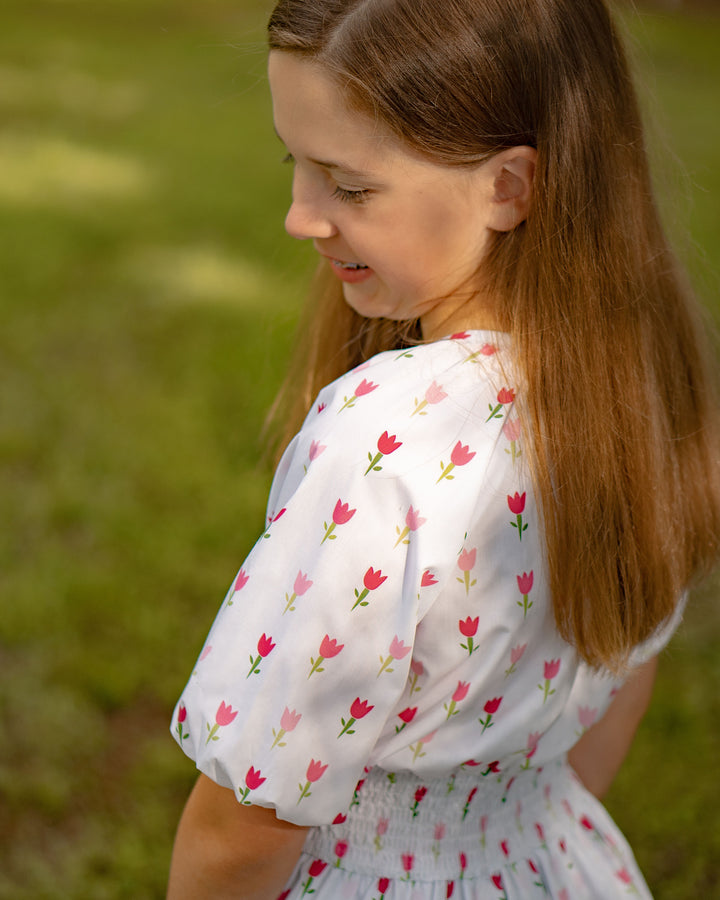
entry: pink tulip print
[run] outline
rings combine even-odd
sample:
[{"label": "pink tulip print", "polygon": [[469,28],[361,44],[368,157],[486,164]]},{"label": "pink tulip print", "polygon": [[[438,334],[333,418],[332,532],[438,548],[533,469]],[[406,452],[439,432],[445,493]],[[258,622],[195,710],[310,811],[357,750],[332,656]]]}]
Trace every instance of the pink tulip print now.
[{"label": "pink tulip print", "polygon": [[272,750],[275,746],[284,747],[288,744],[283,739],[287,733],[291,732],[297,727],[303,715],[293,710],[292,711],[286,706],[281,717],[279,729],[272,728],[274,740],[271,746]]},{"label": "pink tulip print", "polygon": [[471,804],[477,792],[477,787],[474,787],[469,793],[466,799],[462,815],[462,820],[465,820],[469,812]]},{"label": "pink tulip print", "polygon": [[441,854],[441,843],[446,833],[446,826],[444,822],[440,822],[435,825],[434,832],[434,842],[431,849],[436,862],[439,858]]},{"label": "pink tulip print", "polygon": [[300,570],[295,579],[293,587],[293,593],[285,593],[286,605],[282,615],[289,611],[295,611],[294,603],[297,598],[302,596],[312,587],[313,582],[305,575]]},{"label": "pink tulip print", "polygon": [[458,684],[452,696],[449,704],[445,702],[444,707],[447,713],[446,718],[448,720],[454,715],[458,713],[457,704],[463,701],[467,696],[470,686],[469,682],[458,681]]},{"label": "pink tulip print", "polygon": [[298,785],[300,792],[300,796],[297,802],[298,805],[305,798],[311,795],[310,785],[320,780],[328,768],[328,764],[323,765],[322,762],[311,759],[306,772],[307,783]]},{"label": "pink tulip print", "polygon": [[534,573],[531,569],[530,573],[525,573],[516,576],[517,580],[518,588],[522,596],[522,601],[518,600],[517,605],[521,606],[523,610],[523,618],[526,618],[528,612],[533,605],[533,601],[529,601],[529,595],[533,587]]},{"label": "pink tulip print", "polygon": [[395,733],[398,734],[411,722],[417,713],[418,707],[408,707],[399,713],[398,716],[403,724],[395,726]]},{"label": "pink tulip print", "polygon": [[469,446],[465,445],[458,441],[451,453],[451,460],[446,466],[441,460],[441,474],[436,483],[444,479],[451,480],[456,476],[449,474],[457,467],[461,467],[467,465],[476,455],[476,451],[470,451]]},{"label": "pink tulip print", "polygon": [[411,807],[411,811],[414,819],[419,813],[419,806],[423,800],[427,793],[427,789],[424,785],[416,789],[414,796],[414,801]]},{"label": "pink tulip print", "polygon": [[345,395],[343,405],[338,411],[338,413],[348,408],[353,408],[357,399],[370,393],[376,389],[379,385],[375,384],[371,381],[364,379],[356,387],[353,394],[349,398]]},{"label": "pink tulip print", "polygon": [[426,570],[423,574],[421,578],[421,587],[426,587],[434,585],[438,583],[436,577],[430,570]]},{"label": "pink tulip print", "polygon": [[242,568],[241,568],[234,582],[230,598],[228,600],[227,605],[230,606],[234,604],[235,594],[244,588],[248,581],[249,577]]},{"label": "pink tulip print", "polygon": [[321,542],[321,546],[327,540],[335,540],[338,536],[334,533],[336,526],[343,526],[350,521],[357,510],[349,508],[349,503],[343,503],[341,499],[338,499],[333,511],[331,523],[324,522],[324,536]]},{"label": "pink tulip print", "polygon": [[502,427],[503,436],[510,442],[510,449],[506,448],[505,452],[511,455],[511,460],[514,465],[518,457],[522,455],[522,451],[518,447],[521,431],[521,424],[519,419],[508,419]]},{"label": "pink tulip print", "polygon": [[426,391],[423,400],[419,401],[415,397],[415,408],[411,414],[412,417],[417,414],[422,415],[427,415],[426,407],[429,405],[434,405],[439,403],[446,399],[448,395],[434,380]]},{"label": "pink tulip print", "polygon": [[380,677],[383,672],[392,673],[394,670],[390,667],[394,661],[403,659],[411,650],[411,646],[405,644],[395,635],[389,646],[389,655],[386,657],[380,656],[381,667],[376,677]]},{"label": "pink tulip print", "polygon": [[308,871],[308,879],[303,885],[303,891],[301,896],[308,894],[314,893],[315,889],[311,887],[313,880],[321,875],[327,866],[326,862],[319,860],[314,860],[310,865]]},{"label": "pink tulip print", "polygon": [[521,659],[527,648],[527,643],[517,646],[511,649],[510,658],[510,662],[511,664],[509,668],[505,670],[505,676],[507,677],[515,673],[517,664]]},{"label": "pink tulip print", "polygon": [[489,357],[493,355],[498,351],[494,344],[486,343],[478,350],[473,352],[466,357],[463,363],[469,362],[476,363],[478,362],[478,357],[482,356]]},{"label": "pink tulip print", "polygon": [[413,755],[413,762],[417,761],[417,759],[427,755],[422,748],[433,739],[436,733],[435,731],[434,731],[417,741],[415,745],[409,745],[408,749],[412,751]]},{"label": "pink tulip print", "polygon": [[380,817],[378,820],[376,827],[376,833],[373,842],[377,852],[381,851],[383,847],[382,837],[386,834],[389,826],[389,819]]},{"label": "pink tulip print", "polygon": [[321,642],[319,649],[319,654],[317,658],[311,657],[311,667],[308,678],[317,671],[319,673],[325,671],[321,664],[327,659],[333,658],[341,652],[345,645],[340,643],[335,639],[331,639],[327,633]]},{"label": "pink tulip print", "polygon": [[255,770],[251,765],[245,777],[245,787],[243,792],[238,801],[243,805],[252,805],[252,801],[247,800],[250,791],[255,790],[261,786],[266,781],[266,777],[262,777],[260,770]]},{"label": "pink tulip print", "polygon": [[412,659],[410,665],[410,673],[409,677],[410,687],[410,692],[411,696],[417,691],[419,692],[422,688],[418,684],[418,680],[424,673],[424,667],[422,661],[414,659]]},{"label": "pink tulip print", "polygon": [[383,576],[380,568],[376,571],[373,567],[369,567],[363,578],[363,590],[354,589],[355,599],[352,610],[359,606],[367,606],[370,601],[366,599],[371,591],[377,590],[386,580],[388,576]]},{"label": "pink tulip print", "polygon": [[403,868],[406,874],[402,880],[410,880],[411,874],[412,869],[414,864],[414,856],[411,854],[402,854],[401,859]]},{"label": "pink tulip print", "polygon": [[460,880],[464,879],[464,874],[467,867],[467,855],[462,851],[459,855],[460,876]]},{"label": "pink tulip print", "polygon": [[498,900],[507,900],[507,895],[505,891],[502,876],[500,873],[492,874],[491,878],[492,882],[497,889],[503,892],[502,897]]},{"label": "pink tulip print", "polygon": [[458,567],[463,574],[462,578],[457,576],[456,580],[465,586],[466,595],[469,595],[469,589],[477,583],[476,579],[471,579],[471,572],[476,563],[477,548],[474,548],[470,551],[463,549],[460,554],[457,563]]},{"label": "pink tulip print", "polygon": [[546,661],[544,663],[544,676],[545,680],[544,684],[538,684],[538,688],[544,693],[543,699],[543,703],[545,703],[549,696],[555,693],[555,689],[551,687],[551,682],[557,675],[560,669],[561,663],[561,659]]},{"label": "pink tulip print", "polygon": [[246,678],[249,678],[251,674],[259,674],[259,667],[262,660],[269,655],[276,645],[272,642],[272,638],[264,633],[259,639],[257,645],[257,650],[258,656],[254,657],[250,655],[251,666]]},{"label": "pink tulip print", "polygon": [[286,508],[282,508],[276,515],[273,511],[268,517],[267,522],[267,528],[262,537],[266,539],[270,538],[271,534],[270,526],[279,520],[286,512]]},{"label": "pink tulip print", "polygon": [[180,743],[189,737],[189,733],[184,733],[183,725],[187,718],[187,709],[182,703],[178,708],[176,729]]},{"label": "pink tulip print", "polygon": [[379,465],[384,456],[392,454],[402,446],[402,441],[397,441],[395,435],[390,436],[386,430],[377,440],[377,452],[373,455],[372,451],[368,452],[368,457],[370,463],[364,474],[367,475],[372,471],[381,471],[383,466]]},{"label": "pink tulip print", "polygon": [[507,495],[507,501],[510,511],[516,515],[516,521],[511,522],[512,527],[517,529],[519,539],[522,540],[522,535],[528,529],[528,524],[523,522],[522,514],[524,512],[526,500],[526,493],[520,495],[517,491],[513,496]]},{"label": "pink tulip print", "polygon": [[234,711],[231,706],[222,701],[217,709],[214,723],[211,728],[210,722],[205,724],[209,733],[206,741],[206,745],[213,741],[219,740],[218,732],[220,728],[224,727],[232,723],[237,715],[237,711]]},{"label": "pink tulip print", "polygon": [[337,737],[338,738],[345,734],[350,735],[356,733],[352,727],[356,721],[365,717],[374,709],[374,705],[369,704],[367,700],[361,701],[359,697],[352,702],[350,709],[350,714],[347,720],[343,717],[341,720],[342,728]]},{"label": "pink tulip print", "polygon": [[415,510],[410,506],[405,518],[405,526],[401,531],[401,527],[396,527],[396,533],[399,535],[394,547],[397,547],[400,543],[409,544],[409,535],[413,532],[417,531],[427,520],[420,516],[420,512]]},{"label": "pink tulip print", "polygon": [[464,620],[460,620],[458,624],[461,634],[467,639],[467,643],[460,643],[461,648],[467,650],[469,656],[480,648],[475,646],[473,640],[477,633],[479,625],[479,616],[474,618],[468,617]]},{"label": "pink tulip print", "polygon": [[311,443],[309,450],[309,461],[311,462],[318,458],[327,448],[326,445],[321,444],[317,441],[313,440]]},{"label": "pink tulip print", "polygon": [[582,731],[579,733],[582,734],[590,728],[596,721],[598,713],[598,709],[589,707],[579,706],[577,712],[578,718]]},{"label": "pink tulip print", "polygon": [[336,857],[335,867],[339,868],[341,866],[341,862],[343,858],[346,854],[350,844],[346,841],[341,840],[336,842],[334,850]]},{"label": "pink tulip print", "polygon": [[488,407],[490,413],[486,421],[488,423],[491,419],[502,418],[503,414],[502,411],[504,406],[512,404],[515,399],[515,390],[504,387],[497,394],[497,405],[489,404]]},{"label": "pink tulip print", "polygon": [[487,714],[485,719],[481,718],[477,721],[483,726],[482,733],[484,733],[487,729],[493,725],[492,717],[498,710],[502,701],[502,697],[498,698],[495,698],[486,702],[484,706],[484,712]]},{"label": "pink tulip print", "polygon": [[380,896],[376,900],[383,900],[384,896],[388,889],[390,885],[390,879],[385,877],[381,877],[378,882],[378,889]]}]

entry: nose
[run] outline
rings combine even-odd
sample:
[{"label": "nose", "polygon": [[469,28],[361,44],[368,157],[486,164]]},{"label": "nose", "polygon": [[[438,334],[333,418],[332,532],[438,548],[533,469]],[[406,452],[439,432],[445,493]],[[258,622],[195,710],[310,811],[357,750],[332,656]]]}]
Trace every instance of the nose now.
[{"label": "nose", "polygon": [[293,179],[292,202],[285,220],[285,229],[290,236],[299,240],[329,238],[337,234],[337,229],[327,214],[326,207],[327,200],[321,188],[307,181],[296,168]]}]

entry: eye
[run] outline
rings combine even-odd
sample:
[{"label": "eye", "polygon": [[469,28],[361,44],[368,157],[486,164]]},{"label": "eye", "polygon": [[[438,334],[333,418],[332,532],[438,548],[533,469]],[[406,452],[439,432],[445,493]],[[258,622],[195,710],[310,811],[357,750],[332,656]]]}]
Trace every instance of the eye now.
[{"label": "eye", "polygon": [[360,204],[366,202],[371,191],[369,189],[349,190],[337,186],[334,190],[331,197],[339,200],[342,202]]}]

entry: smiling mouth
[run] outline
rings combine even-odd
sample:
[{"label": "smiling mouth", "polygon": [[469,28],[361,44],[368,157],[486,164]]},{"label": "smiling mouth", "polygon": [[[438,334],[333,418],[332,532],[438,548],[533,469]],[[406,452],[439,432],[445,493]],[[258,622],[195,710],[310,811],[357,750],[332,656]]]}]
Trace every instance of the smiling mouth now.
[{"label": "smiling mouth", "polygon": [[349,263],[341,261],[342,260],[332,259],[332,263],[338,267],[344,270],[355,271],[359,271],[364,270],[369,268],[368,266],[357,263]]}]

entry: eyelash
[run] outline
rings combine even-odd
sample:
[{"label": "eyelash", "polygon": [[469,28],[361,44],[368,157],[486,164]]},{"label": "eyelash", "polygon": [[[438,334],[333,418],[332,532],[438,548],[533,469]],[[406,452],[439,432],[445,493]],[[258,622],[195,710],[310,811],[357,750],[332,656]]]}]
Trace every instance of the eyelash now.
[{"label": "eyelash", "polygon": [[[370,193],[370,189],[350,190],[337,186],[330,197],[344,203],[349,203],[360,204],[366,202]],[[289,152],[282,160],[283,164],[294,163],[294,157]]]}]

